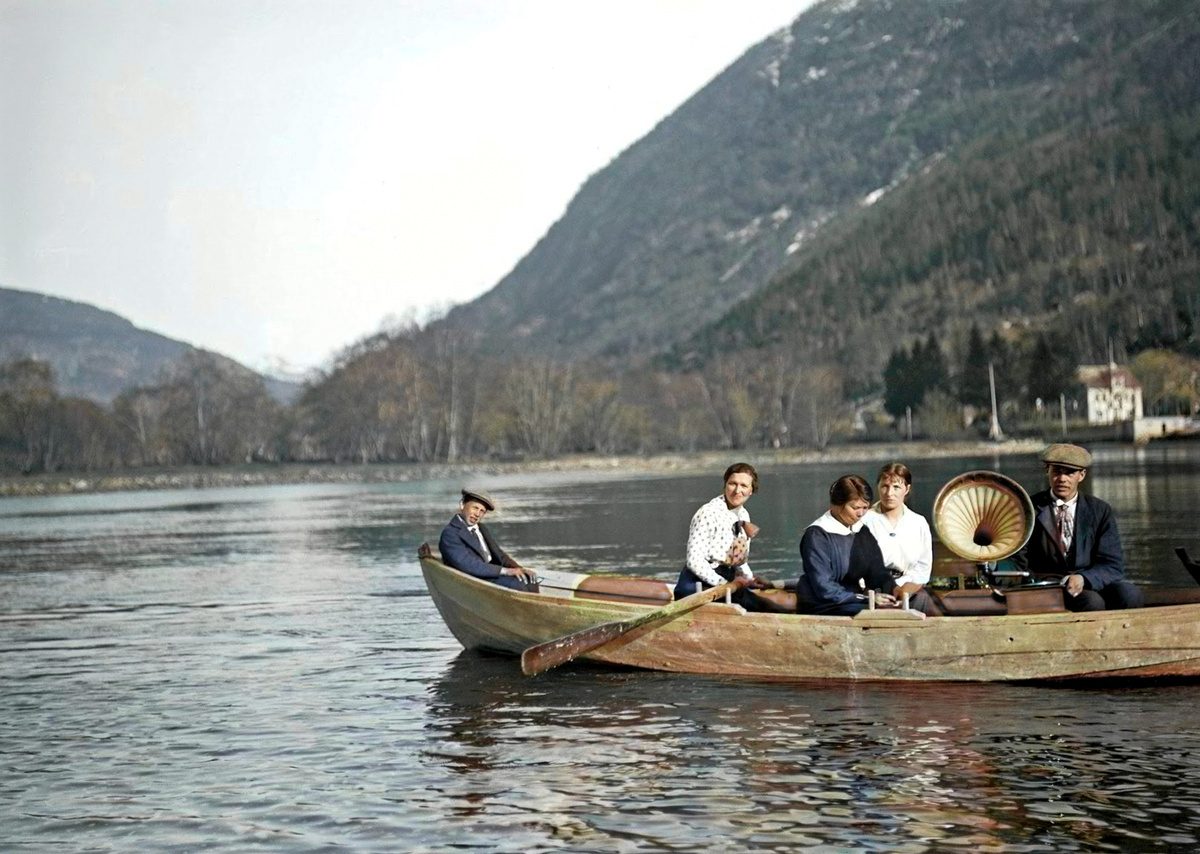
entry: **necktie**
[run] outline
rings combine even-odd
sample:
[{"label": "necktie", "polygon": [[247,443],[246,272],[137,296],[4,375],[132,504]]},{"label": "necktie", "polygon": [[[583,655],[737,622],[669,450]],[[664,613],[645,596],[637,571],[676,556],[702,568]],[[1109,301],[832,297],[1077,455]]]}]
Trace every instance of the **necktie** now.
[{"label": "necktie", "polygon": [[1073,536],[1073,517],[1069,505],[1065,503],[1060,503],[1056,510],[1059,535],[1064,553],[1069,551]]},{"label": "necktie", "polygon": [[481,532],[478,526],[469,526],[468,530],[475,535],[479,543],[485,560],[490,562],[491,556]]}]

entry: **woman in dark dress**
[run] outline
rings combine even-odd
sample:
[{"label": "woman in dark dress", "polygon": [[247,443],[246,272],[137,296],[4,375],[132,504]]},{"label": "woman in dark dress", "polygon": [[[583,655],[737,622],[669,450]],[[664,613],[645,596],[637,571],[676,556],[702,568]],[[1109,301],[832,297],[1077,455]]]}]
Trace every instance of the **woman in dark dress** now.
[{"label": "woman in dark dress", "polygon": [[867,607],[867,590],[877,590],[876,602],[885,605],[894,604],[893,589],[894,579],[885,566],[881,550],[871,531],[861,521],[873,501],[871,487],[864,479],[855,475],[847,475],[840,478],[830,487],[830,509],[807,528],[800,542],[803,571],[797,585],[797,609],[800,613],[851,616]]}]

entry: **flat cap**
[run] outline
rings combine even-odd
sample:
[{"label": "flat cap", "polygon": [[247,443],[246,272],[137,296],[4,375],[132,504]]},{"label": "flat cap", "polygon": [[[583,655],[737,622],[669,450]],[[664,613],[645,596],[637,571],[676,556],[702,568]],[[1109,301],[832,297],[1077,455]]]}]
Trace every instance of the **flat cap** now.
[{"label": "flat cap", "polygon": [[1089,467],[1092,461],[1092,455],[1084,448],[1077,445],[1064,443],[1057,443],[1049,446],[1042,453],[1040,459],[1044,465],[1056,465],[1078,469],[1085,469]]},{"label": "flat cap", "polygon": [[486,507],[488,511],[495,511],[495,502],[487,493],[480,490],[474,489],[462,488],[462,501],[474,500]]}]

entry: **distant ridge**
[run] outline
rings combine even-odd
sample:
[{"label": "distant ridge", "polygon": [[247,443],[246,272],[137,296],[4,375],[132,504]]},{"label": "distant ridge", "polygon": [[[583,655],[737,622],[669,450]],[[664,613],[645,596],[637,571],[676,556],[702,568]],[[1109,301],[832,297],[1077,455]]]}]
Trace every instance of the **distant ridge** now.
[{"label": "distant ridge", "polygon": [[[150,385],[160,381],[163,371],[187,353],[196,349],[192,345],[140,328],[121,316],[88,304],[28,291],[0,287],[0,364],[25,356],[48,362],[54,370],[58,392],[61,396],[83,398],[106,404],[130,387]],[[264,377],[269,392],[279,400],[289,403],[299,391],[297,384]],[[238,363],[221,357],[232,365]]]}]

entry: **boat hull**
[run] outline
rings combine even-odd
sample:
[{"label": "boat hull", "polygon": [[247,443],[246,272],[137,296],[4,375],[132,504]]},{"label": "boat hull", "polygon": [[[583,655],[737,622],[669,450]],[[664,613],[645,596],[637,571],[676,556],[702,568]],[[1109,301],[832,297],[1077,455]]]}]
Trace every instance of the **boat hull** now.
[{"label": "boat hull", "polygon": [[[735,604],[710,603],[667,622],[640,628],[582,656],[587,659],[617,665],[666,671],[788,680],[983,681],[1072,680],[1103,678],[1200,676],[1200,603],[1118,611],[965,617],[928,617],[912,612],[882,610],[849,617],[748,613]],[[466,648],[518,655],[526,648],[606,622],[629,620],[650,612],[652,605],[576,597],[570,592],[588,576],[558,573],[553,594],[515,592],[451,569],[431,558],[422,558],[422,570],[433,601],[453,634]]]}]

